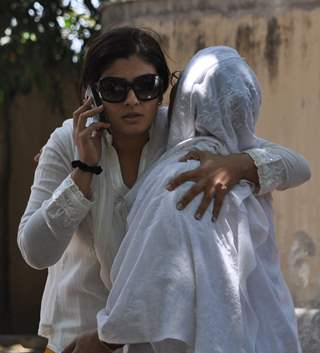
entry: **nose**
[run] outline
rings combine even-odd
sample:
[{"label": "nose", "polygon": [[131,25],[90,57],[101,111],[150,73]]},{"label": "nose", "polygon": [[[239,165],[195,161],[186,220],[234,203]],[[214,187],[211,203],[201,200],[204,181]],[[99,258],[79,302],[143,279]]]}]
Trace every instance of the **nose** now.
[{"label": "nose", "polygon": [[130,88],[127,95],[125,102],[125,105],[130,106],[134,106],[139,104],[140,102],[136,95],[135,94],[132,88]]}]

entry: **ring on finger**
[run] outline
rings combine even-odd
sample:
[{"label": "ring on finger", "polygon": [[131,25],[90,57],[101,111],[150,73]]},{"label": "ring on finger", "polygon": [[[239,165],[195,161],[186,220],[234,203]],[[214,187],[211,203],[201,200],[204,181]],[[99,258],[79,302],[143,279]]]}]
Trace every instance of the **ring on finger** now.
[{"label": "ring on finger", "polygon": [[92,131],[90,135],[90,138],[93,139],[97,136],[97,130],[95,129],[93,130]]}]

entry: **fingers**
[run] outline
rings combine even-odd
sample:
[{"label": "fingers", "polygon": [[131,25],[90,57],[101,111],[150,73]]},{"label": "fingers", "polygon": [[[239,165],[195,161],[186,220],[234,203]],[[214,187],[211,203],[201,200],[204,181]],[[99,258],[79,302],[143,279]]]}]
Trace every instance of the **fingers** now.
[{"label": "fingers", "polygon": [[182,162],[185,162],[189,160],[200,160],[200,151],[196,150],[191,150],[193,151],[190,151],[178,161]]},{"label": "fingers", "polygon": [[228,187],[222,184],[218,184],[213,188],[209,190],[204,190],[204,185],[199,182],[189,190],[182,198],[177,205],[177,209],[180,210],[184,209],[197,195],[203,192],[203,197],[199,206],[194,216],[196,220],[201,220],[211,203],[214,198],[214,205],[212,213],[212,222],[216,221],[220,212],[223,202],[224,198],[228,192]]},{"label": "fingers", "polygon": [[76,128],[79,132],[85,129],[86,127],[86,122],[88,118],[96,115],[104,110],[104,108],[102,104],[101,106],[90,109],[83,112],[79,114],[78,121],[77,119],[77,124]]},{"label": "fingers", "polygon": [[203,196],[202,200],[195,214],[195,219],[200,220],[202,220],[201,219],[208,208],[210,204],[214,197],[214,191],[210,191],[212,192],[205,192]]},{"label": "fingers", "polygon": [[40,152],[36,154],[33,158],[34,162],[37,163],[38,163],[40,159],[41,153]]},{"label": "fingers", "polygon": [[189,191],[186,193],[184,195],[179,201],[177,204],[177,209],[180,210],[184,209],[197,195],[203,191],[203,187],[202,183],[198,182],[198,183],[191,187]]},{"label": "fingers", "polygon": [[221,184],[217,184],[215,190],[215,199],[212,217],[212,220],[215,221],[217,220],[218,216],[222,206],[225,195],[228,193],[228,189],[226,185]]},{"label": "fingers", "polygon": [[78,124],[79,115],[87,110],[91,107],[92,100],[89,96],[89,98],[85,99],[83,104],[76,110],[74,111],[73,115],[73,119],[74,131]]},{"label": "fingers", "polygon": [[41,148],[39,152],[35,155],[33,159],[34,159],[34,162],[38,163],[40,159],[42,152],[43,148]]},{"label": "fingers", "polygon": [[185,172],[179,175],[170,181],[166,186],[167,190],[171,191],[175,189],[179,186],[187,181],[196,181],[197,179],[197,169],[191,171]]},{"label": "fingers", "polygon": [[92,107],[92,99],[93,98],[89,97],[88,98],[84,100],[84,102],[78,109],[74,111],[73,116],[73,122],[74,130],[78,129],[83,130],[86,126],[86,122],[89,116],[90,117],[96,115],[104,110],[103,104],[98,107]]},{"label": "fingers", "polygon": [[106,129],[110,127],[110,123],[100,122],[98,123],[94,123],[89,126],[84,130],[81,132],[81,136],[83,137],[87,137],[94,138],[97,136],[98,136],[98,132],[104,129]]}]

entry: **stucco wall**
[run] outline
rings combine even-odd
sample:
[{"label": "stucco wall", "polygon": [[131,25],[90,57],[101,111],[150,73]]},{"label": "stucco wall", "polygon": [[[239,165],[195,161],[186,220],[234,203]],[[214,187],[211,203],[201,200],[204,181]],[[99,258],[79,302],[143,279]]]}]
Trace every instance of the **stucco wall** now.
[{"label": "stucco wall", "polygon": [[249,1],[239,0],[214,1],[196,0],[172,1],[167,0],[147,1],[142,0],[103,7],[103,25],[105,30],[115,25],[128,24],[135,24],[154,29],[162,35],[164,46],[170,58],[169,62],[172,70],[181,69],[194,52],[203,47],[211,45],[224,44],[236,47],[254,69],[261,83],[263,92],[263,105],[258,130],[260,136],[293,148],[301,153],[309,160],[312,171],[312,180],[301,187],[284,192],[274,192],[277,235],[283,270],[297,306],[318,306],[320,301],[320,238],[318,234],[320,230],[319,210],[320,202],[318,187],[320,180],[320,170],[318,154],[318,142],[320,134],[320,121],[319,117],[320,105],[320,1]]}]

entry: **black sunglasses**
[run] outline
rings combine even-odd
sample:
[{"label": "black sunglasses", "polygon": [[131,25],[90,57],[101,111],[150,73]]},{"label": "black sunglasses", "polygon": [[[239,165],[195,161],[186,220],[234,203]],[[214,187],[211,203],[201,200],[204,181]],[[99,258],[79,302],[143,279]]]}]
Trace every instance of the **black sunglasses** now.
[{"label": "black sunglasses", "polygon": [[123,78],[115,77],[105,77],[99,80],[97,84],[97,88],[102,100],[113,103],[117,103],[125,101],[131,88],[139,101],[147,101],[152,100],[162,95],[163,91],[163,82],[159,75],[153,74],[146,74],[137,77],[131,82],[130,82]]}]

